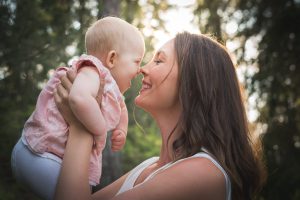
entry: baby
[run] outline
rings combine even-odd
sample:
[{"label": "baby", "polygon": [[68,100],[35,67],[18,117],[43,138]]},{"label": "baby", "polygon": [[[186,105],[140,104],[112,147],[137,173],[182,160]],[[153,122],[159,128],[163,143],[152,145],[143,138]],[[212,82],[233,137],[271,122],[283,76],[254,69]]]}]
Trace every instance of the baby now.
[{"label": "baby", "polygon": [[[126,106],[122,94],[130,87],[132,79],[138,74],[141,61],[144,55],[145,47],[143,38],[138,29],[125,21],[115,17],[106,17],[97,21],[87,30],[85,38],[86,51],[88,55],[83,55],[73,62],[71,68],[59,67],[55,72],[41,92],[38,98],[35,110],[25,124],[21,138],[14,148],[12,156],[12,166],[14,173],[19,181],[29,186],[36,194],[45,199],[49,199],[53,198],[54,193],[59,173],[61,160],[64,154],[64,151],[68,136],[68,126],[56,107],[54,100],[53,92],[60,81],[60,77],[65,74],[67,70],[74,70],[77,74],[71,89],[69,96],[69,100],[70,106],[74,114],[89,131],[94,134],[94,147],[91,153],[89,176],[89,182],[92,186],[98,184],[101,176],[102,160],[102,154],[106,141],[107,131],[112,131],[112,150],[119,150],[124,146],[127,132],[128,120],[128,115]],[[97,97],[101,79],[104,80],[104,85],[101,103],[101,107],[97,101]]]}]

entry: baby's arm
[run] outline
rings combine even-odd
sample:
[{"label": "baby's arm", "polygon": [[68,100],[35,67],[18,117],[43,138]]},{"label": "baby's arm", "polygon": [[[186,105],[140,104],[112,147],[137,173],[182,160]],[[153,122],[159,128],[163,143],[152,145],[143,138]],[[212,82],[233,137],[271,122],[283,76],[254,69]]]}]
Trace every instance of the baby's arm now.
[{"label": "baby's arm", "polygon": [[126,105],[124,101],[122,101],[121,104],[121,112],[120,121],[118,125],[114,130],[112,133],[111,141],[112,145],[111,147],[113,151],[118,151],[122,149],[125,143],[127,134],[128,124],[128,113]]},{"label": "baby's arm", "polygon": [[75,115],[88,130],[92,133],[97,136],[102,135],[105,137],[106,129],[106,125],[105,120],[100,109],[99,105],[96,100],[96,97],[99,89],[100,79],[99,75],[95,67],[90,67],[89,66],[80,68],[75,79],[70,92],[69,97],[69,103],[72,110]]}]

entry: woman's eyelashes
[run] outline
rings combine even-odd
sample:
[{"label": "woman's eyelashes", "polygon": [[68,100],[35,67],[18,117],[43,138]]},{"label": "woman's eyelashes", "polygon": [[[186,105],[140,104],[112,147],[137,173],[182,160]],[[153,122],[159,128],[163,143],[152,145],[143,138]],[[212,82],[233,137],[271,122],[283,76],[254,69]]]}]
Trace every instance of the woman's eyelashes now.
[{"label": "woman's eyelashes", "polygon": [[154,60],[153,62],[157,65],[161,63],[162,63],[162,61],[158,59]]}]

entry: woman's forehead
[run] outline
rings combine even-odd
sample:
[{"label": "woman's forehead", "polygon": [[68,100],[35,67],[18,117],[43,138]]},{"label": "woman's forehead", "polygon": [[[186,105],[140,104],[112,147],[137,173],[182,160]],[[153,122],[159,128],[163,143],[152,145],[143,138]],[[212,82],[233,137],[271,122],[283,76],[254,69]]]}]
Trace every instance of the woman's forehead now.
[{"label": "woman's forehead", "polygon": [[161,55],[160,54],[164,56],[170,56],[172,55],[174,51],[173,52],[174,48],[174,40],[172,40],[174,39],[170,40],[163,45],[156,53],[157,55]]}]

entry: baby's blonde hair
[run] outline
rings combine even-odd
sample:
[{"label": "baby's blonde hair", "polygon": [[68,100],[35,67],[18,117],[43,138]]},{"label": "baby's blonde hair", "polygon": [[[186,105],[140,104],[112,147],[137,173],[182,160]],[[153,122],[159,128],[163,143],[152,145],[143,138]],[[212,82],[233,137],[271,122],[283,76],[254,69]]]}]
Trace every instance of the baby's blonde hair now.
[{"label": "baby's blonde hair", "polygon": [[141,34],[136,27],[121,19],[116,17],[106,17],[97,21],[90,26],[87,31],[85,37],[85,44],[87,53],[95,56],[104,55],[111,50],[122,51],[125,46],[126,48],[126,42],[134,42],[133,40],[137,34],[141,37]]}]

